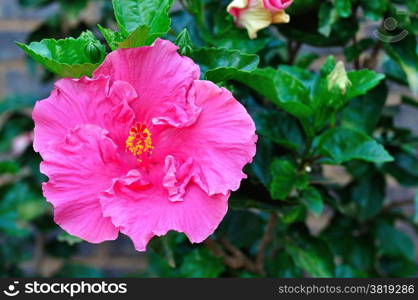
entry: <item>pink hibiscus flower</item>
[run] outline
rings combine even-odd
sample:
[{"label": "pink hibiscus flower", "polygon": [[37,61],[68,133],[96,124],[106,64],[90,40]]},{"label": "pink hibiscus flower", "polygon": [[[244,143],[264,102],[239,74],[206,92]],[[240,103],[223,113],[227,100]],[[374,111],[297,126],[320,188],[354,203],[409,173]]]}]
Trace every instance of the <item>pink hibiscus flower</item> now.
[{"label": "pink hibiscus flower", "polygon": [[178,55],[176,46],[170,42],[158,39],[153,46],[129,49],[120,49],[109,54],[103,63],[94,73],[93,78],[63,79],[56,82],[54,90],[47,99],[37,102],[33,112],[35,127],[34,148],[42,155],[41,172],[49,177],[49,181],[43,185],[43,192],[46,198],[54,207],[54,221],[71,234],[93,243],[116,239],[119,231],[127,235],[132,239],[137,250],[144,251],[149,240],[155,235],[160,236],[171,230],[185,233],[191,242],[201,242],[213,233],[227,211],[227,201],[231,191],[237,190],[242,179],[247,176],[241,170],[254,157],[256,139],[254,123],[242,105],[226,90],[208,81],[199,80],[199,68],[191,59]]},{"label": "pink hibiscus flower", "polygon": [[264,6],[267,9],[273,11],[283,10],[287,8],[292,4],[293,0],[263,0]]}]

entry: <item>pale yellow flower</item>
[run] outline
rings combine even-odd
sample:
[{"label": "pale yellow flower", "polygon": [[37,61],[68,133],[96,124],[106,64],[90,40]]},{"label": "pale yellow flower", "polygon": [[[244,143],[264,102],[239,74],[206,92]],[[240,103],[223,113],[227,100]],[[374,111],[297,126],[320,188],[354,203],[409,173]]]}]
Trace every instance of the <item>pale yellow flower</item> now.
[{"label": "pale yellow flower", "polygon": [[283,10],[270,10],[265,7],[263,0],[234,0],[228,5],[227,10],[233,17],[238,26],[247,28],[248,33],[250,38],[253,39],[257,37],[257,33],[258,31],[267,27],[271,24],[276,23],[288,23],[290,19],[289,15]]}]

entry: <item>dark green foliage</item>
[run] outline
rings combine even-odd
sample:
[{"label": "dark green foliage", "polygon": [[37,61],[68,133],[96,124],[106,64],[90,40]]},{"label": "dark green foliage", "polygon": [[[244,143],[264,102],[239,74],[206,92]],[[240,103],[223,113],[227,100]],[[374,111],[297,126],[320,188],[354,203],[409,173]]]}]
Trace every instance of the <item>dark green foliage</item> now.
[{"label": "dark green foliage", "polygon": [[[158,37],[176,41],[180,54],[190,57],[200,66],[202,77],[228,89],[246,108],[255,121],[258,136],[257,153],[252,164],[244,170],[249,176],[231,196],[228,213],[217,230],[205,243],[192,246],[184,235],[172,231],[163,237],[153,239],[147,250],[147,268],[125,276],[166,277],[387,277],[416,277],[418,270],[412,232],[418,232],[418,196],[402,193],[407,198],[397,202],[388,191],[394,187],[418,188],[418,137],[412,128],[400,128],[398,116],[400,109],[418,107],[417,5],[415,0],[296,0],[287,11],[291,17],[291,22],[260,31],[258,39],[249,40],[245,30],[236,27],[225,9],[229,1],[209,0],[184,0],[182,10],[170,10],[173,0],[115,0],[101,2],[100,39],[96,25],[80,23],[69,32],[80,38],[65,38],[63,24],[83,11],[89,1],[39,0],[20,0],[21,5],[40,8],[54,2],[59,3],[59,13],[49,18],[30,36],[30,44],[18,44],[28,55],[55,75],[72,77],[89,76],[111,50],[149,45]],[[34,125],[28,113],[36,100],[47,95],[11,95],[0,103],[0,276],[37,276],[38,269],[28,271],[23,269],[23,263],[36,260],[34,248],[41,247],[45,256],[59,260],[62,266],[51,276],[64,277],[106,277],[106,271],[92,265],[75,263],[72,258],[81,253],[86,243],[62,231],[53,221],[51,206],[43,199],[40,183],[46,180],[39,172],[40,158],[28,144],[20,151],[16,151],[16,138],[30,135]],[[382,21],[380,34],[359,35],[367,20]],[[403,88],[401,102],[387,106],[387,100],[399,86],[394,86],[395,82]],[[343,170],[347,178],[342,181],[327,177],[329,168]],[[387,30],[383,21],[389,17],[395,18],[398,28],[394,31]],[[405,31],[408,35],[393,44],[385,41]],[[399,14],[395,4],[405,5],[411,13]],[[247,261],[238,265],[231,263],[230,258],[245,257]],[[344,64],[329,52],[345,56]]]}]

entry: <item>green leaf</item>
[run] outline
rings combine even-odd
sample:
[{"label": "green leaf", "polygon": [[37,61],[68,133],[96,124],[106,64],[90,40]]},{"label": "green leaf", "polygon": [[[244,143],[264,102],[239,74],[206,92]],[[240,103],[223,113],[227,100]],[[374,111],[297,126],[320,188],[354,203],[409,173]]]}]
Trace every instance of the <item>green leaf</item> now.
[{"label": "green leaf", "polygon": [[146,1],[140,0],[113,0],[112,2],[116,19],[119,29],[124,36],[128,36],[141,26],[146,26],[150,29],[148,35],[156,37],[166,33],[170,27],[170,19],[168,15],[168,12],[174,0],[150,0]]},{"label": "green leaf", "polygon": [[344,55],[345,55],[348,62],[350,62],[357,58],[365,51],[374,45],[374,43],[373,39],[367,38],[366,39],[362,39],[359,41],[354,45],[344,48]]},{"label": "green leaf", "polygon": [[150,248],[163,259],[170,268],[176,268],[177,264],[175,253],[175,248],[185,240],[185,236],[177,232],[173,231],[169,231],[166,235],[162,236],[157,239],[152,239],[150,244]]},{"label": "green leaf", "polygon": [[100,25],[97,25],[101,33],[105,39],[107,43],[112,51],[117,49],[120,42],[123,42],[124,38],[124,37],[120,32],[116,32],[110,29],[105,28]]},{"label": "green leaf", "polygon": [[318,190],[314,188],[311,187],[303,191],[303,201],[304,203],[308,209],[310,211],[318,218],[320,217],[324,206],[322,197]]},{"label": "green leaf", "polygon": [[347,72],[348,78],[352,84],[347,90],[347,99],[351,99],[358,96],[366,94],[370,90],[377,86],[385,77],[384,75],[375,72],[367,69],[363,69],[365,70]]},{"label": "green leaf", "polygon": [[187,29],[185,28],[179,33],[176,39],[175,43],[179,48],[179,53],[182,55],[188,55],[192,53],[193,51],[193,44],[189,33]]},{"label": "green leaf", "polygon": [[388,94],[388,87],[383,83],[364,95],[351,100],[348,106],[342,111],[341,120],[341,126],[356,129],[363,131],[368,134],[371,134],[377,125],[382,113]]},{"label": "green leaf", "polygon": [[274,258],[272,262],[271,260],[266,266],[268,270],[269,275],[274,278],[291,278],[302,277],[302,270],[297,267],[294,263],[289,254],[284,251],[280,251]]},{"label": "green leaf", "polygon": [[360,0],[360,5],[362,6],[365,16],[370,19],[374,21],[379,21],[384,17],[384,13],[386,12],[389,6],[387,5],[389,4],[388,0]]},{"label": "green leaf", "polygon": [[325,277],[327,278],[334,277],[334,267],[333,256],[328,246],[322,240],[305,235],[295,237],[285,242],[285,248],[297,266],[305,271],[313,277]]},{"label": "green leaf", "polygon": [[[345,46],[353,37],[358,30],[358,23],[351,20],[351,18],[339,18],[335,8],[329,3],[325,3],[325,1],[317,1],[316,5],[321,4],[321,12],[316,8],[299,15],[293,15],[289,12],[291,16],[291,22],[287,24],[281,24],[277,26],[279,31],[286,37],[292,40],[318,47]],[[320,24],[321,31],[319,31],[317,24]],[[290,9],[296,4],[295,0]],[[317,19],[320,13],[320,21]],[[329,36],[324,35],[329,33]]]},{"label": "green leaf", "polygon": [[[26,52],[30,57],[50,71],[62,77],[68,77],[77,78],[85,75],[90,76],[104,58],[105,54],[105,48],[95,37],[89,30],[81,34],[77,39],[69,38],[59,40],[51,39],[45,39],[40,42],[33,42],[28,45],[17,43],[20,48]],[[96,50],[93,56],[91,52],[92,46]]]},{"label": "green leaf", "polygon": [[325,239],[332,250],[334,255],[335,256],[339,257],[342,263],[350,265],[355,269],[365,273],[371,272],[375,266],[375,258],[376,250],[374,244],[374,240],[366,233],[359,236],[357,229],[357,225],[353,219],[345,217],[339,214],[335,214],[331,220],[329,225],[321,232],[320,236]]},{"label": "green leaf", "polygon": [[324,63],[321,68],[320,73],[322,77],[326,77],[335,69],[337,62],[334,56],[331,55],[327,57]]},{"label": "green leaf", "polygon": [[319,27],[318,29],[319,33],[320,33],[326,37],[329,37],[331,33],[332,29],[332,27],[338,19],[338,15],[337,11],[332,4],[328,2],[325,2],[321,4],[321,5],[319,13]]},{"label": "green leaf", "polygon": [[303,148],[303,137],[302,132],[296,119],[286,113],[274,110],[261,110],[256,112],[253,116],[253,118],[256,124],[257,132],[259,134],[269,138],[272,141],[282,146],[292,150],[297,151]]},{"label": "green leaf", "polygon": [[364,176],[354,185],[350,187],[350,197],[351,201],[350,204],[356,204],[354,215],[355,214],[356,218],[362,221],[369,219],[373,217],[379,213],[382,207],[383,203],[385,199],[385,190],[386,186],[384,177],[379,173],[374,173],[368,176]]},{"label": "green leaf", "polygon": [[307,174],[301,173],[297,170],[295,165],[290,161],[286,159],[276,159],[272,164],[271,168],[272,176],[273,176],[270,188],[271,197],[274,199],[284,200],[288,197],[294,188],[299,188],[304,189],[308,184],[308,179]]},{"label": "green leaf", "polygon": [[273,145],[271,141],[267,138],[263,136],[259,136],[257,143],[256,142],[257,151],[252,163],[250,165],[250,169],[255,178],[257,178],[264,186],[268,187],[271,181],[271,176],[270,167],[273,160]]},{"label": "green leaf", "polygon": [[315,60],[319,58],[319,55],[315,53],[305,53],[298,56],[297,57],[295,61],[295,66],[299,67],[300,68],[308,68]]},{"label": "green leaf", "polygon": [[351,1],[349,0],[334,0],[334,4],[335,6],[339,17],[346,18],[350,16],[352,7],[351,6]]},{"label": "green leaf", "polygon": [[387,173],[394,177],[399,183],[405,186],[409,186],[413,187],[418,185],[418,158],[415,154],[402,151],[397,151],[394,155],[394,161],[386,165],[384,169]]},{"label": "green leaf", "polygon": [[384,47],[389,56],[399,65],[406,75],[410,88],[416,96],[418,93],[418,53],[417,46],[416,37],[412,35],[409,35],[397,43],[384,43]]},{"label": "green leaf", "polygon": [[259,58],[257,55],[243,53],[237,50],[233,50],[214,48],[203,48],[194,50],[189,56],[200,65],[202,73],[205,74],[205,78],[214,82],[220,82],[240,75],[239,71],[252,71],[258,66]]},{"label": "green leaf", "polygon": [[336,127],[326,131],[319,137],[318,144],[318,149],[320,153],[330,159],[328,163],[339,164],[356,159],[377,163],[382,163],[392,161],[393,157],[379,144],[367,135],[359,131],[353,129],[341,127]]},{"label": "green leaf", "polygon": [[6,161],[0,161],[0,174],[8,173],[11,174],[15,174],[19,172],[20,168],[17,162],[16,161],[8,160]]},{"label": "green leaf", "polygon": [[83,240],[75,236],[71,235],[64,231],[60,233],[57,238],[59,242],[65,242],[69,244],[70,245],[74,245],[83,242]]},{"label": "green leaf", "polygon": [[180,271],[183,276],[187,278],[215,278],[219,276],[225,269],[220,258],[214,256],[208,249],[204,248],[199,248],[194,250],[184,257],[184,260],[181,266]]},{"label": "green leaf", "polygon": [[280,108],[297,117],[298,118],[305,118],[312,114],[312,110],[305,102],[309,101],[309,92],[302,82],[284,71],[267,68],[265,69],[256,69],[255,71],[251,72],[249,76],[242,76],[237,80],[249,86],[270,100]]},{"label": "green leaf", "polygon": [[248,86],[271,101],[280,108],[298,118],[305,118],[311,115],[313,111],[308,105],[309,99],[309,91],[304,83],[289,73],[282,70],[277,70],[270,68],[258,68],[251,71],[222,72],[216,75],[216,80],[236,80]]},{"label": "green leaf", "polygon": [[380,252],[385,255],[392,257],[402,256],[412,262],[415,258],[415,250],[414,243],[408,235],[403,232],[396,229],[390,225],[386,223],[382,223],[378,225],[376,233],[376,240],[377,246]]},{"label": "green leaf", "polygon": [[406,278],[410,277],[412,278],[416,276],[418,270],[418,266],[414,263],[409,260],[402,257],[383,257],[379,262],[378,268],[382,271],[382,276],[392,278]]},{"label": "green leaf", "polygon": [[[239,248],[243,248],[245,247],[250,248],[253,244],[263,233],[265,223],[260,215],[255,213],[251,211],[239,210],[231,210],[227,214],[217,230],[219,234],[226,237],[231,243]],[[238,201],[242,201],[244,199],[238,199]]]},{"label": "green leaf", "polygon": [[418,12],[418,2],[414,0],[406,0],[406,4],[408,9],[409,10],[416,13]]},{"label": "green leaf", "polygon": [[18,215],[20,220],[29,221],[35,220],[37,218],[41,216],[48,210],[48,206],[46,201],[42,198],[31,198],[33,199],[28,199],[17,207]]},{"label": "green leaf", "polygon": [[145,25],[141,25],[136,28],[133,32],[129,34],[127,38],[122,41],[117,43],[117,47],[120,48],[133,48],[151,44],[155,39],[157,37],[149,34],[150,30],[149,27]]},{"label": "green leaf", "polygon": [[281,221],[286,224],[291,224],[297,222],[301,222],[305,221],[306,217],[306,210],[304,206],[299,204],[297,205],[293,205],[284,207],[282,210]]}]

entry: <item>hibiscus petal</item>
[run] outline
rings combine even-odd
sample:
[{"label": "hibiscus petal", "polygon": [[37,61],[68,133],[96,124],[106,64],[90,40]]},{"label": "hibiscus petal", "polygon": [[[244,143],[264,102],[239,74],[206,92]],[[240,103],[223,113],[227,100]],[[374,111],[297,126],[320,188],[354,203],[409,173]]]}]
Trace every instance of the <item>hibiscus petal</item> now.
[{"label": "hibiscus petal", "polygon": [[162,131],[156,139],[154,153],[157,160],[161,156],[165,157],[169,155],[185,160],[191,157],[201,168],[194,168],[200,172],[198,177],[202,180],[201,186],[211,195],[220,193],[227,194],[230,190],[234,191],[238,189],[242,179],[247,177],[241,170],[247,163],[251,162],[256,150],[255,143],[257,139],[254,123],[244,107],[226,89],[220,88],[211,82],[197,80],[194,85],[196,93],[196,105],[202,108],[200,115],[194,124],[188,127],[179,129],[173,128],[168,128]]},{"label": "hibiscus petal", "polygon": [[[131,104],[138,118],[150,125],[152,118],[162,117],[155,122],[174,122],[187,123],[189,118],[193,118],[196,113],[195,108],[192,103],[187,102],[187,93],[194,80],[198,79],[200,75],[199,67],[189,58],[180,56],[177,52],[178,47],[169,41],[157,39],[152,46],[127,49],[119,49],[109,54],[99,68],[95,71],[93,76],[96,77],[104,75],[109,76],[114,80],[121,80],[130,83],[136,90],[140,99]],[[172,118],[173,114],[180,114],[177,118]],[[169,120],[164,118],[167,114],[171,116]]]},{"label": "hibiscus petal", "polygon": [[37,102],[33,112],[33,118],[35,122],[34,139],[34,149],[42,154],[43,150],[47,149],[49,144],[64,138],[68,131],[77,125],[86,124],[95,124],[109,131],[110,136],[118,145],[124,143],[130,127],[134,121],[134,113],[127,103],[136,97],[136,92],[128,83],[120,82],[115,82],[110,86],[109,79],[104,77],[93,79],[84,77],[80,79],[61,79],[55,85],[55,89],[47,99]]},{"label": "hibiscus petal", "polygon": [[113,179],[127,172],[122,168],[117,155],[117,146],[107,135],[107,131],[95,125],[82,125],[73,129],[63,140],[50,145],[49,149],[44,152],[44,160],[41,164],[41,172],[49,177],[49,181],[43,185],[43,192],[48,202],[52,203],[54,207],[54,221],[71,234],[93,243],[116,239],[118,234],[118,229],[111,223],[110,218],[104,217],[102,211],[98,194],[111,186]]},{"label": "hibiscus petal", "polygon": [[135,247],[138,251],[145,251],[147,243],[154,235],[161,236],[172,230],[185,233],[191,242],[198,243],[202,241],[212,234],[223,218],[227,211],[227,200],[229,195],[218,195],[208,196],[198,185],[191,183],[187,186],[184,196],[184,201],[176,202],[169,201],[168,193],[159,183],[150,187],[137,170],[137,182],[132,181],[132,172],[130,172],[129,181],[123,177],[114,182],[113,186],[100,196],[104,215],[111,218],[113,223],[119,228],[121,232],[129,236],[134,243]]},{"label": "hibiscus petal", "polygon": [[283,10],[287,8],[292,4],[293,0],[263,0],[264,6],[267,9],[273,11]]}]

